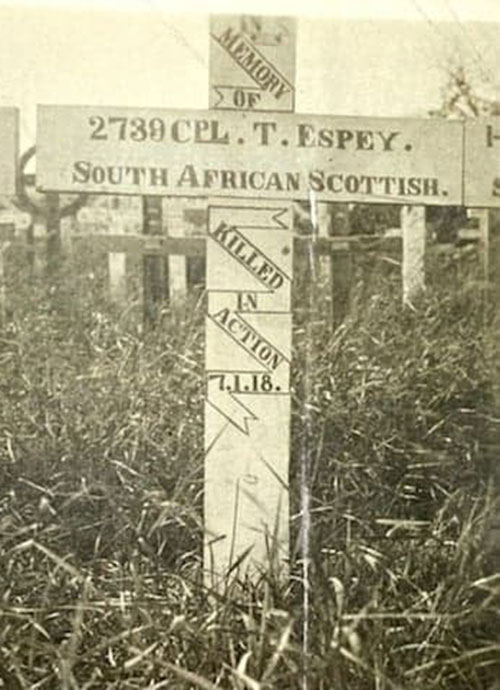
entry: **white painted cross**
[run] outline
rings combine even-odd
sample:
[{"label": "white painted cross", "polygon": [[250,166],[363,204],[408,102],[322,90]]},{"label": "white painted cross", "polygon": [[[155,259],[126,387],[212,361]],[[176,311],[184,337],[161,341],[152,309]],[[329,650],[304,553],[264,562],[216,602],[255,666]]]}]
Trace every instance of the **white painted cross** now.
[{"label": "white painted cross", "polygon": [[[229,28],[218,20],[212,24],[212,50],[218,65],[210,91],[213,110],[177,110],[88,106],[41,106],[38,111],[37,186],[42,190],[207,198],[209,207],[207,235],[207,282],[208,294],[205,425],[206,465],[205,517],[207,536],[205,544],[207,580],[218,583],[242,556],[251,572],[266,567],[271,552],[283,566],[288,552],[288,487],[291,331],[290,294],[292,279],[292,200],[308,200],[313,194],[317,201],[449,205],[463,203],[463,122],[404,119],[342,117],[285,112],[293,106],[293,69],[287,72],[286,61],[274,70],[280,45],[287,45],[283,28],[266,29],[266,22],[228,20]],[[287,39],[293,52],[293,29]]]}]

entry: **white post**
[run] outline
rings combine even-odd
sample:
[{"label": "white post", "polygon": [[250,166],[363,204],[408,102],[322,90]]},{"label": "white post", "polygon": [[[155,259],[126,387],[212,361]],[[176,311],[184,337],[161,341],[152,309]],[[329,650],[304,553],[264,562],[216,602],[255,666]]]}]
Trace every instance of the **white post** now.
[{"label": "white post", "polygon": [[124,304],[127,297],[126,272],[126,253],[122,252],[109,252],[108,257],[109,283],[109,288],[110,298],[117,303]]},{"label": "white post", "polygon": [[490,251],[490,216],[489,209],[475,209],[473,213],[479,220],[479,243],[480,259],[482,268],[481,273],[482,280],[485,280],[485,286],[489,279],[490,269],[490,259],[489,255]]},{"label": "white post", "polygon": [[291,295],[293,253],[292,206],[285,203],[246,201],[214,201],[209,206],[207,249],[207,276],[208,312],[206,323],[205,484],[205,562],[206,580],[211,585],[218,585],[231,567],[242,558],[241,572],[252,575],[273,565],[284,571],[288,555],[289,504],[288,485],[290,417]]},{"label": "white post", "polygon": [[[314,208],[311,206],[311,218],[314,230],[317,231],[318,238],[328,238],[331,234],[331,204],[328,202],[315,202],[313,197],[311,197],[311,204],[314,204]],[[319,279],[321,286],[329,285],[331,280],[331,263],[330,256],[320,256],[317,262],[319,273]]]},{"label": "white post", "polygon": [[[169,297],[172,302],[178,301],[186,297],[187,293],[187,261],[185,256],[177,255],[169,255],[168,262]],[[189,201],[185,199],[181,198],[179,199],[168,199],[164,200],[164,217],[166,220],[167,234],[171,237],[185,237],[185,223],[183,213],[184,207]]]},{"label": "white post", "polygon": [[403,300],[404,304],[410,304],[425,287],[425,263],[426,233],[425,206],[403,206],[401,210],[401,222],[403,245],[402,278],[403,286]]}]

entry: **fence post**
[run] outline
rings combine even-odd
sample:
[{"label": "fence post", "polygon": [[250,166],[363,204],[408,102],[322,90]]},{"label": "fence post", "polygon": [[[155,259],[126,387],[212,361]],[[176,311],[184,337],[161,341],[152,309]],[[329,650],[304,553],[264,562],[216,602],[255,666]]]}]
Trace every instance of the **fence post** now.
[{"label": "fence post", "polygon": [[403,206],[401,210],[401,221],[403,252],[402,268],[403,300],[404,304],[410,304],[425,287],[425,261],[426,239],[426,213],[425,206]]},{"label": "fence post", "polygon": [[[1,239],[0,240],[0,322],[1,324],[5,323],[6,317],[6,295],[5,272],[5,262],[4,258],[8,245],[9,244]],[[0,239],[3,231],[5,226],[1,225],[0,228]]]},{"label": "fence post", "polygon": [[[187,293],[187,261],[185,256],[177,255],[169,255],[168,260],[169,296],[171,301],[175,301],[184,298]],[[172,237],[185,237],[185,225],[183,211],[186,200],[182,199],[166,199],[166,218],[167,234]]]},{"label": "fence post", "polygon": [[491,267],[489,254],[490,250],[490,214],[488,209],[480,208],[482,209],[471,209],[472,216],[479,220],[479,253],[481,265],[481,279],[488,283],[490,276],[490,269]]},{"label": "fence post", "polygon": [[0,323],[5,323],[7,316],[7,296],[6,273],[6,263],[5,258],[13,238],[15,230],[12,224],[6,224],[2,223],[0,226]]},{"label": "fence post", "polygon": [[[332,304],[332,324],[333,330],[342,324],[349,311],[353,268],[353,259],[348,240],[344,243],[332,243],[330,255],[331,286]],[[347,237],[349,233],[349,214],[347,204],[336,204],[331,206],[334,216],[331,222],[331,234],[335,237]]]},{"label": "fence post", "polygon": [[47,204],[46,227],[46,259],[47,273],[50,278],[54,277],[61,267],[60,263],[61,261],[62,249],[61,234],[60,230],[59,197],[57,193],[51,192],[46,195]]},{"label": "fence post", "polygon": [[125,304],[127,295],[126,274],[126,252],[109,252],[108,257],[109,285],[109,291],[111,300],[120,304]]},{"label": "fence post", "polygon": [[[143,305],[145,325],[151,325],[156,321],[158,314],[158,304],[166,297],[165,280],[165,263],[162,257],[145,253],[143,257]],[[156,196],[144,196],[142,200],[143,206],[143,235],[161,235],[163,230],[162,205],[162,197]]]},{"label": "fence post", "polygon": [[[493,216],[489,209],[481,209],[477,215],[480,221],[480,240],[483,251],[483,269],[486,280],[484,294],[485,356],[491,371],[491,405],[487,427],[484,437],[483,448],[488,474],[497,498],[500,486],[500,467],[498,460],[500,449],[500,261],[500,215]],[[489,571],[496,572],[500,569],[500,544],[499,540],[500,522],[500,510],[497,508],[488,520],[485,539],[485,553]]]},{"label": "fence post", "polygon": [[60,198],[58,193],[50,192],[46,196],[47,205],[45,222],[46,224],[46,274],[48,283],[49,293],[48,298],[52,309],[59,313],[63,313],[67,307],[68,303],[63,293],[61,281],[62,262],[63,258],[61,234],[60,211]]},{"label": "fence post", "polygon": [[[331,236],[332,232],[332,217],[331,210],[332,204],[329,202],[317,202],[314,209],[311,208],[311,214],[316,213],[317,233],[319,238],[327,238]],[[321,284],[329,284],[331,280],[331,264],[330,257],[322,255],[319,255],[317,263],[319,274],[319,279]]]}]

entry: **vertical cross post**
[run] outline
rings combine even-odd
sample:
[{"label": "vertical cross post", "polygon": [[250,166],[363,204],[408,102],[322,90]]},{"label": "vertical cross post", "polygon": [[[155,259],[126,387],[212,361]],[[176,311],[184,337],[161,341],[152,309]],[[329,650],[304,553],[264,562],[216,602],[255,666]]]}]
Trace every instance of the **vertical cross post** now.
[{"label": "vertical cross post", "polygon": [[[209,198],[207,253],[208,312],[206,323],[205,481],[205,571],[207,584],[219,588],[225,584],[229,575],[256,578],[263,572],[286,573],[289,550],[289,497],[288,486],[290,419],[291,297],[293,257],[293,213],[291,203],[236,198],[223,201]],[[210,18],[210,107],[224,110],[265,110],[269,119],[272,110],[292,111],[294,107],[295,25],[293,20],[273,17],[244,17],[225,15]],[[258,70],[238,58],[242,51],[258,57]]]},{"label": "vertical cross post", "polygon": [[292,207],[284,204],[238,202],[237,209],[233,204],[214,201],[209,206],[207,257],[208,314],[206,322],[205,487],[206,564],[208,581],[215,586],[240,559],[245,559],[239,572],[254,575],[271,567],[282,569],[288,556],[288,483],[290,404],[291,317],[290,309],[293,250],[292,235]]}]

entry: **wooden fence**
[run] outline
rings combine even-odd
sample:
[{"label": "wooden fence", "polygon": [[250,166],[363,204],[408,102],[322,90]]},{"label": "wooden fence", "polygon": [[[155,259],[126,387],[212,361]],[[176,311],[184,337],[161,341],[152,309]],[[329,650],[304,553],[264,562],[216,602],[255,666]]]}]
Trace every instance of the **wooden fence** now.
[{"label": "wooden fence", "polygon": [[[67,218],[65,225],[58,217],[59,201],[56,195],[50,195],[42,225],[37,232],[33,232],[33,219],[25,213],[0,212],[0,316],[5,319],[11,310],[12,297],[9,293],[9,262],[28,273],[44,263],[49,279],[56,269],[55,263],[62,262],[64,256],[82,257],[91,252],[94,261],[106,261],[106,293],[111,301],[124,307],[132,302],[139,305],[147,322],[155,321],[158,311],[165,302],[175,303],[184,298],[191,290],[204,287],[205,236],[186,236],[186,216],[191,212],[199,228],[203,227],[203,208],[182,210],[180,203],[169,213],[170,202],[157,197],[143,197],[141,208],[128,232],[122,227],[116,232],[81,232],[86,206]],[[298,263],[313,260],[315,264],[315,280],[321,284],[324,301],[328,308],[333,326],[341,323],[348,312],[355,274],[356,257],[362,255],[376,257],[401,276],[403,299],[410,302],[425,285],[425,262],[429,255],[456,258],[458,246],[447,244],[432,244],[428,242],[424,207],[402,207],[401,212],[401,228],[393,230],[385,236],[348,234],[331,235],[331,211],[326,204],[319,204],[317,214],[311,218],[310,234],[295,234],[295,251]],[[468,242],[478,245],[482,261],[482,274],[485,280],[491,278],[493,266],[490,256],[491,242],[488,211],[476,210],[470,213],[476,228],[462,228],[457,235],[461,243]],[[117,210],[114,217],[119,218],[121,213]],[[195,224],[191,223],[191,234]]]}]

